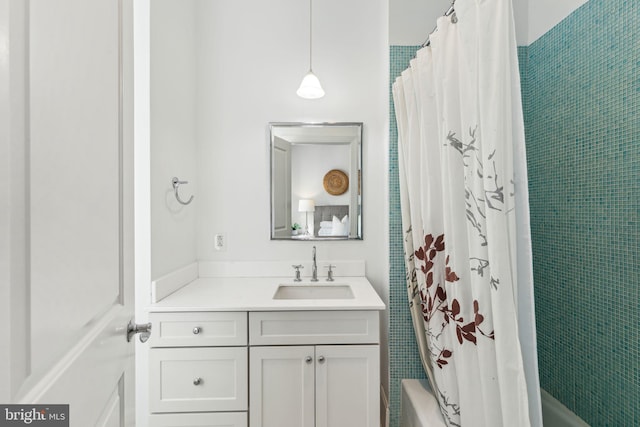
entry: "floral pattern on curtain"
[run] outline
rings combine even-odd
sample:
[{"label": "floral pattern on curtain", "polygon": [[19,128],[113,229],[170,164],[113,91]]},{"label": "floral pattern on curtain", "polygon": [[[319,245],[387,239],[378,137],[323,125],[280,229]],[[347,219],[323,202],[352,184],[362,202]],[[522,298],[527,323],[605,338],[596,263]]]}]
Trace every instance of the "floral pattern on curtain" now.
[{"label": "floral pattern on curtain", "polygon": [[409,303],[423,364],[447,425],[467,427],[542,426],[535,349],[535,322],[533,318],[532,277],[524,133],[511,0],[457,0],[455,4],[456,23],[446,16],[438,20],[437,31],[430,36],[431,45],[420,50],[392,87],[398,128],[401,200]]}]

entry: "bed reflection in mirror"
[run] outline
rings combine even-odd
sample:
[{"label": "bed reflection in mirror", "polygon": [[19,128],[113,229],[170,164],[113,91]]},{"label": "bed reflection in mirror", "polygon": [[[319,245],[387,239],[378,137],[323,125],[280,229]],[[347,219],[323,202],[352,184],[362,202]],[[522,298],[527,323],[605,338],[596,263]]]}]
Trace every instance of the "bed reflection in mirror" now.
[{"label": "bed reflection in mirror", "polygon": [[271,179],[271,239],[294,240],[333,240],[362,239],[362,186],[360,177],[362,172],[362,123],[270,123]]}]

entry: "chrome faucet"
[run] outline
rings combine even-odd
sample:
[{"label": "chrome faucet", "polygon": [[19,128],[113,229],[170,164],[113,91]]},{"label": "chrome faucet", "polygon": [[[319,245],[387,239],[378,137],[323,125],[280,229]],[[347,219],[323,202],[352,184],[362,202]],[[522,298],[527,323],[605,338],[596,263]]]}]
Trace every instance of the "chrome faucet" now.
[{"label": "chrome faucet", "polygon": [[312,282],[316,282],[318,281],[317,272],[316,253],[316,246],[313,246],[312,251],[312,258],[313,262],[312,269],[312,276],[311,280]]}]

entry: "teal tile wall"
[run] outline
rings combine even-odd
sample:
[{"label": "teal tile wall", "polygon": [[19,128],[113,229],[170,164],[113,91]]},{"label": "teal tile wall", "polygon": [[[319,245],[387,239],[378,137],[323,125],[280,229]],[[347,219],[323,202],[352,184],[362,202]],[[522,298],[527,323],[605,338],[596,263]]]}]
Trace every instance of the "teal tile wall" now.
[{"label": "teal tile wall", "polygon": [[407,68],[410,60],[414,57],[419,46],[390,46],[390,89],[389,98],[390,102],[389,171],[389,216],[390,272],[389,315],[390,319],[389,334],[390,362],[390,388],[389,392],[390,408],[390,427],[398,427],[400,410],[400,381],[405,378],[426,378],[422,367],[414,333],[409,308],[406,288],[402,226],[401,220],[399,182],[398,173],[398,155],[397,150],[398,136],[391,87],[393,83],[403,70]]},{"label": "teal tile wall", "polygon": [[640,64],[640,2],[636,0],[590,0],[528,48],[525,93],[525,111],[539,358],[541,386],[592,426],[640,426]]}]

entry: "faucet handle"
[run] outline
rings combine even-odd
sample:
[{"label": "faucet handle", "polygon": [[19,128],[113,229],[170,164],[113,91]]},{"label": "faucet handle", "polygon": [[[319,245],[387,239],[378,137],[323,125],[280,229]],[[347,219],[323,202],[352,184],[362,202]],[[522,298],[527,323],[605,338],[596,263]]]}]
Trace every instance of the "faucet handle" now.
[{"label": "faucet handle", "polygon": [[295,276],[294,281],[298,281],[297,282],[301,281],[301,274],[300,269],[305,267],[301,264],[297,265],[292,265],[292,266],[295,270]]},{"label": "faucet handle", "polygon": [[329,264],[324,267],[328,269],[328,275],[326,280],[329,281],[334,281],[332,268],[334,268],[337,266]]}]

